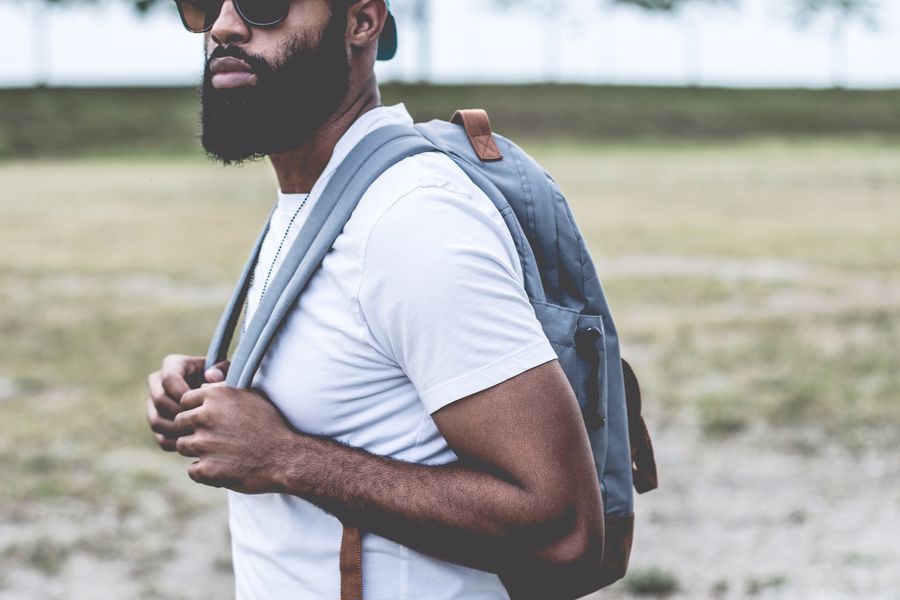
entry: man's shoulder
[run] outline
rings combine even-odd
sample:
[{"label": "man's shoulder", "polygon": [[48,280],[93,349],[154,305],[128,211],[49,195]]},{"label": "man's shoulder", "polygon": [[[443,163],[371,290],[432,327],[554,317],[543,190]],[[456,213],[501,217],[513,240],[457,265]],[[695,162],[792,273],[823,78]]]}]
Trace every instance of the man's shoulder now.
[{"label": "man's shoulder", "polygon": [[370,261],[363,259],[366,270],[383,268],[401,261],[427,262],[450,269],[456,266],[472,265],[471,261],[487,258],[507,268],[521,284],[522,276],[516,246],[503,216],[488,196],[474,183],[451,157],[439,152],[429,152],[404,159],[389,169],[371,185],[358,206],[364,215],[362,257],[388,255],[390,259]]},{"label": "man's shoulder", "polygon": [[358,247],[364,270],[387,266],[392,260],[370,262],[366,257],[380,252],[371,248],[373,244],[384,251],[397,252],[424,261],[429,255],[436,264],[439,259],[466,261],[467,248],[478,248],[482,256],[490,255],[505,265],[521,280],[521,269],[515,243],[502,215],[493,202],[468,176],[453,158],[441,152],[426,152],[403,159],[388,169],[372,183],[361,199],[345,231]]},{"label": "man's shoulder", "polygon": [[443,188],[470,196],[480,191],[456,163],[452,158],[441,152],[428,152],[415,155],[402,160],[385,171],[370,187],[366,195],[384,195],[395,198],[420,188]]},{"label": "man's shoulder", "polygon": [[441,152],[429,152],[415,155],[402,160],[385,171],[368,189],[359,203],[376,220],[406,197],[417,196],[416,204],[424,206],[431,200],[438,201],[450,198],[470,209],[477,208],[479,213],[500,218],[499,213],[490,199],[466,174],[451,157]]}]

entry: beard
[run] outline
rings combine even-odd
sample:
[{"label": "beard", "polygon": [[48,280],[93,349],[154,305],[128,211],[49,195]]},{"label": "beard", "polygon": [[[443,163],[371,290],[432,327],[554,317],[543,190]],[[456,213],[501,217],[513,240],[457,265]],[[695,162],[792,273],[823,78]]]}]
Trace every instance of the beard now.
[{"label": "beard", "polygon": [[[260,159],[270,154],[286,151],[302,145],[336,112],[348,89],[349,83],[349,64],[345,46],[346,14],[337,10],[323,32],[316,48],[304,37],[295,39],[281,65],[274,65],[233,46],[219,46],[208,58],[201,87],[202,123],[201,143],[208,156],[227,165]],[[226,89],[213,88],[209,63],[212,59],[228,56],[238,58],[248,63],[258,77],[255,85]]]}]

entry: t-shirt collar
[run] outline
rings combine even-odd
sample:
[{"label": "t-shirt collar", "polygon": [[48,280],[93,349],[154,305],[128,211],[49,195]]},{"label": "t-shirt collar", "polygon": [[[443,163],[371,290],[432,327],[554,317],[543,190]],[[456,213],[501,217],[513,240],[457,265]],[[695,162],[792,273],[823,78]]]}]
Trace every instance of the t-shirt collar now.
[{"label": "t-shirt collar", "polygon": [[336,144],[331,158],[322,175],[330,175],[365,136],[373,130],[388,125],[396,124],[413,126],[414,122],[403,102],[392,106],[380,106],[370,110],[359,117],[342,136]]},{"label": "t-shirt collar", "polygon": [[[323,172],[314,185],[311,194],[314,198],[318,196],[327,184],[334,172],[351,151],[363,138],[374,130],[385,126],[398,124],[410,126],[414,125],[414,121],[403,102],[390,106],[380,106],[372,109],[363,114],[348,128],[335,145],[332,155]],[[279,201],[281,198],[281,193],[279,189]]]}]

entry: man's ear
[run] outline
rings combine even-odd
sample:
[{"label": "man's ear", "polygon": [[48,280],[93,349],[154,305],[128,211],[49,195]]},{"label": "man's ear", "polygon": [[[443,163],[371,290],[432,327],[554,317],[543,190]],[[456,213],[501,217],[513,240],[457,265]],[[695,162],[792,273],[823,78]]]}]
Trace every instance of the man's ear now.
[{"label": "man's ear", "polygon": [[386,22],[388,13],[385,0],[356,0],[348,7],[347,36],[347,41],[351,51],[364,51],[369,48],[376,50],[378,41]]}]

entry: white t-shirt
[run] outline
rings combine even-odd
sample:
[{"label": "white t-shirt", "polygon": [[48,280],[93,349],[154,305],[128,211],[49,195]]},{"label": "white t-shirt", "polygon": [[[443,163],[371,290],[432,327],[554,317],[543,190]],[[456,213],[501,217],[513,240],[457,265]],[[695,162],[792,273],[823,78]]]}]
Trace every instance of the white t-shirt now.
[{"label": "white t-shirt", "polygon": [[[512,238],[499,211],[452,160],[441,154],[429,153],[402,160],[373,183],[292,310],[252,383],[271,399],[298,430],[331,437],[374,453],[421,464],[443,464],[457,459],[430,416],[440,408],[557,357],[525,295],[521,268]],[[342,528],[339,520],[303,498],[277,494],[251,495],[229,492],[230,524],[238,600],[333,600],[339,597],[339,552]],[[366,600],[500,600],[508,597],[497,575],[433,558],[373,533],[363,532],[363,585]],[[248,321],[259,302],[262,286],[291,218],[303,201],[276,261],[273,276],[337,165],[366,134],[382,125],[413,123],[403,104],[373,109],[361,116],[341,138],[325,171],[308,196],[279,194],[278,206],[262,249],[248,303]]]}]

